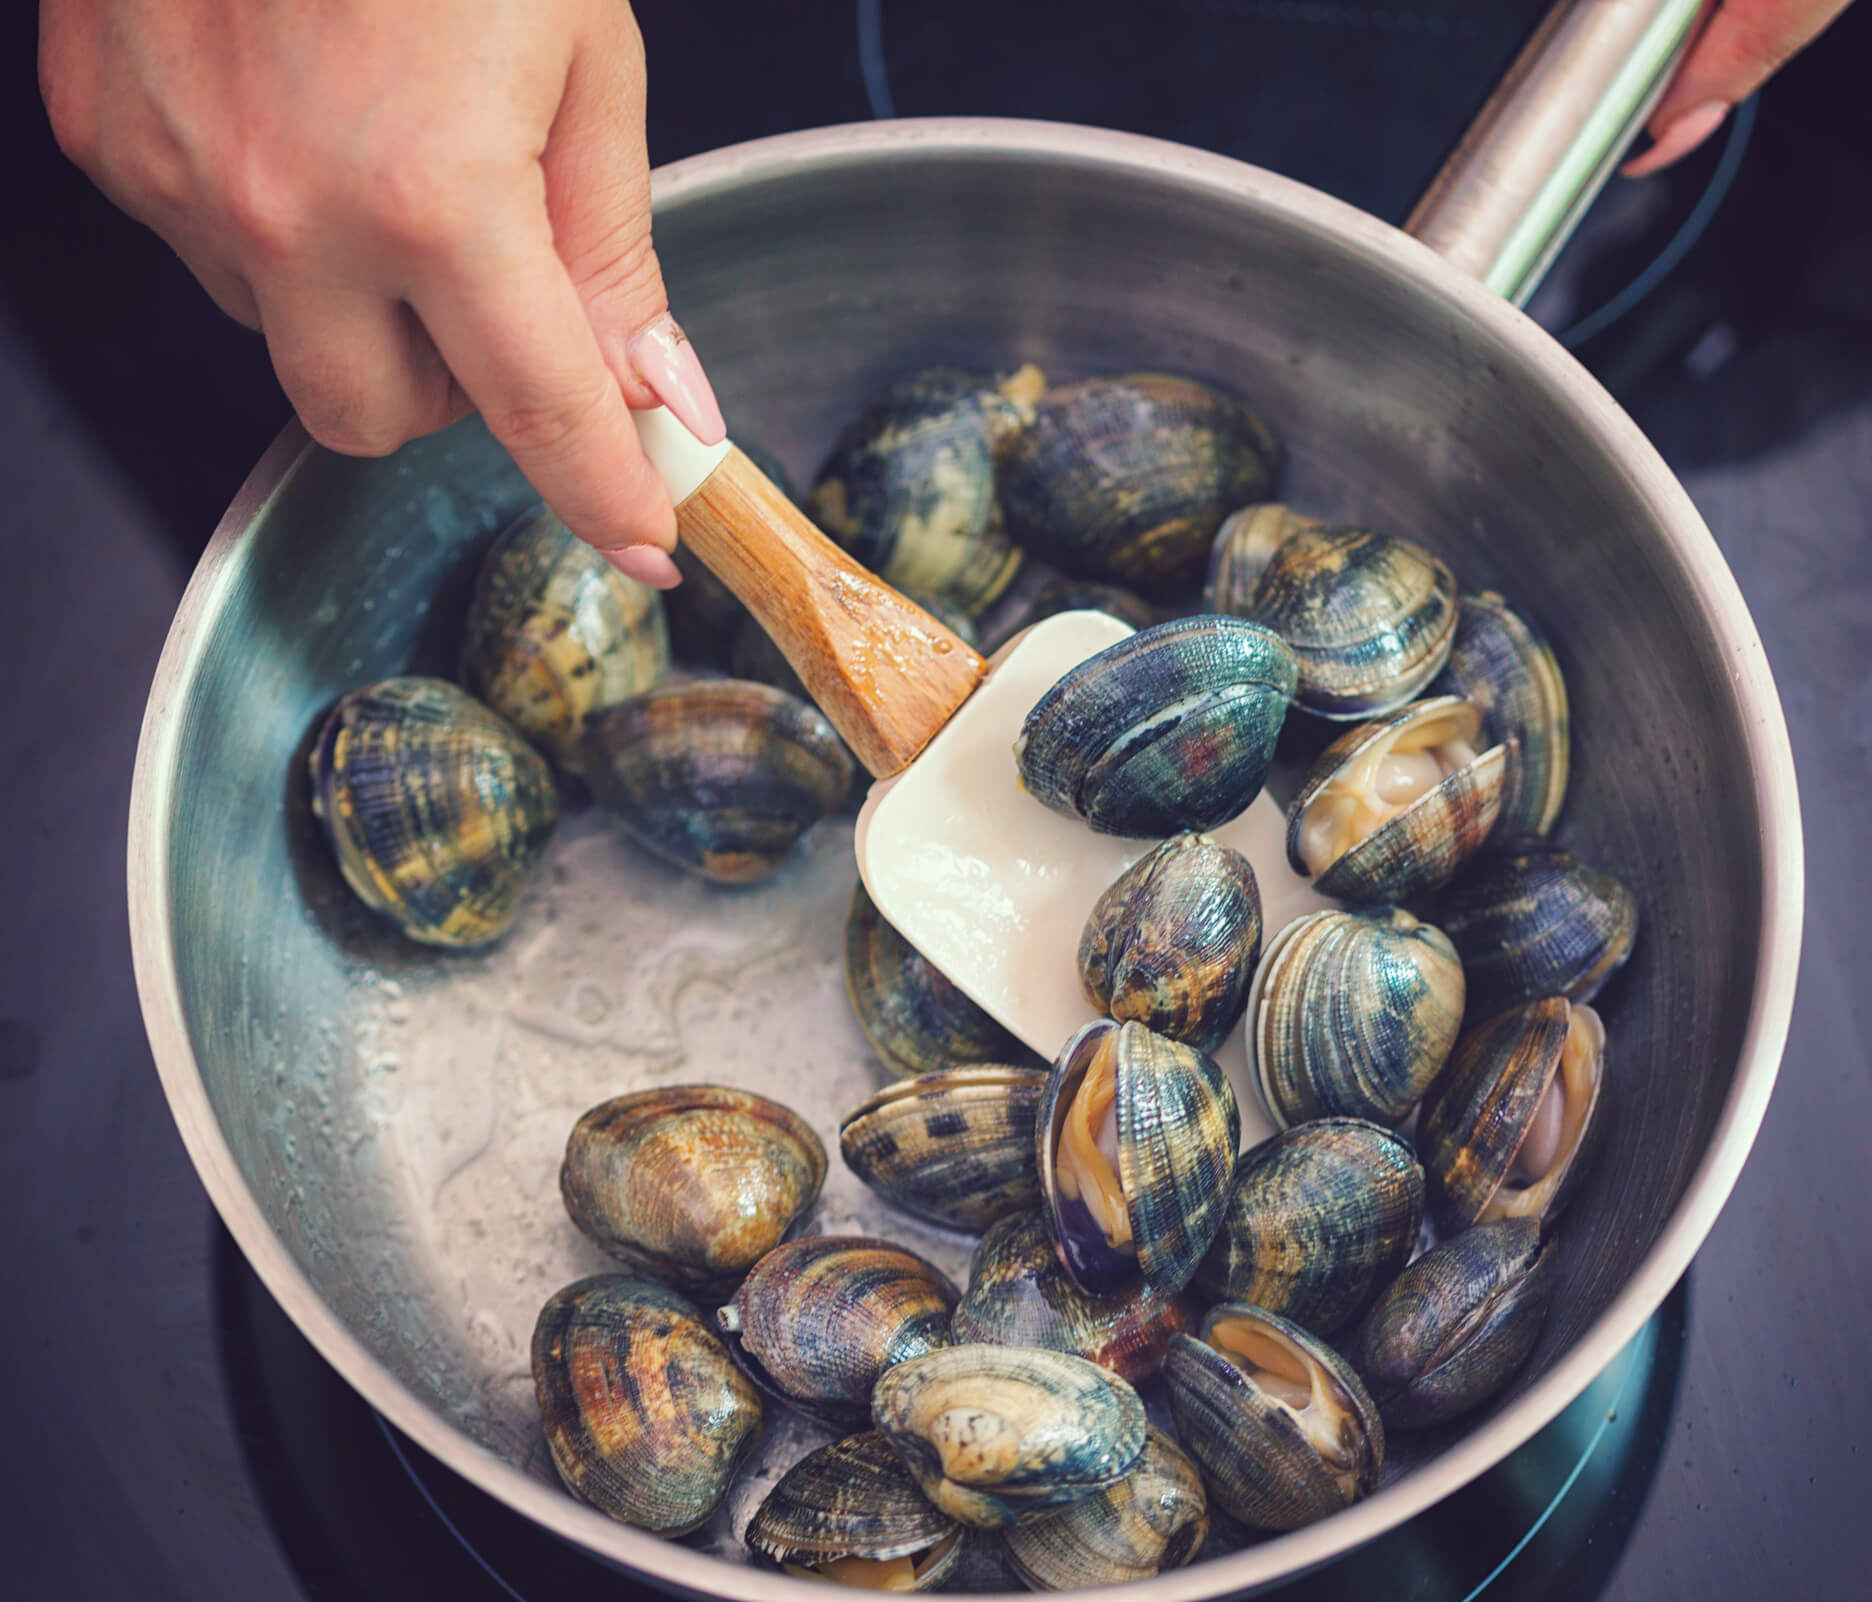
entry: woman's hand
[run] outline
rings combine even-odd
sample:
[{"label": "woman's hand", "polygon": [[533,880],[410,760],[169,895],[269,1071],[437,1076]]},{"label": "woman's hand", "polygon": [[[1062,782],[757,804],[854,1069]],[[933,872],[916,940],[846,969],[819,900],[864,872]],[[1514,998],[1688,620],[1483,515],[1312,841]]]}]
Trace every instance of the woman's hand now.
[{"label": "woman's hand", "polygon": [[1639,177],[1661,170],[1690,153],[1714,133],[1735,105],[1753,93],[1825,29],[1846,7],[1850,0],[1721,0],[1704,25],[1646,126],[1654,143],[1621,169],[1627,176]]},{"label": "woman's hand", "polygon": [[722,437],[721,417],[699,363],[671,318],[651,242],[642,45],[629,5],[611,0],[43,0],[40,82],[60,145],[120,205],[163,235],[227,313],[263,332],[282,384],[312,436],[339,452],[380,456],[477,408],[544,498],[571,527],[635,577],[673,584],[674,515],[661,481],[640,450],[626,407],[665,403],[708,442]]}]

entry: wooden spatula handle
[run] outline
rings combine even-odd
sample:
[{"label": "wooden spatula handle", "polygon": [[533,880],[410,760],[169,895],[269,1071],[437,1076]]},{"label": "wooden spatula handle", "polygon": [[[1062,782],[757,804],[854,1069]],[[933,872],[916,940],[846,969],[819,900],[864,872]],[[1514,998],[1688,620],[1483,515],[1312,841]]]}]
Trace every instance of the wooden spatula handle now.
[{"label": "wooden spatula handle", "polygon": [[818,529],[738,448],[731,447],[718,466],[677,508],[680,537],[703,563],[733,591],[779,646],[809,692],[866,768],[876,777],[887,777],[907,766],[975,688],[987,669],[983,658],[954,633],[862,567]]}]

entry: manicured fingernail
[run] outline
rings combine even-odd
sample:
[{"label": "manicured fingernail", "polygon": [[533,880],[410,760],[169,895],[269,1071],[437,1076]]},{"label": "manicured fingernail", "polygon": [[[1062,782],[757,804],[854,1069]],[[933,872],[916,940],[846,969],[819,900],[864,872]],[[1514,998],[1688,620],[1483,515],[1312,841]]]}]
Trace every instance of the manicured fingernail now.
[{"label": "manicured fingernail", "polygon": [[694,347],[671,315],[666,313],[629,339],[625,354],[633,370],[703,445],[714,445],[726,437],[725,421]]},{"label": "manicured fingernail", "polygon": [[672,589],[682,582],[682,574],[668,553],[653,545],[644,544],[609,550],[602,553],[617,571],[628,577],[660,590]]},{"label": "manicured fingernail", "polygon": [[1705,141],[1720,127],[1731,108],[1724,102],[1708,102],[1682,114],[1670,123],[1647,151],[1625,164],[1620,170],[1626,177],[1642,177],[1662,169],[1687,155]]}]

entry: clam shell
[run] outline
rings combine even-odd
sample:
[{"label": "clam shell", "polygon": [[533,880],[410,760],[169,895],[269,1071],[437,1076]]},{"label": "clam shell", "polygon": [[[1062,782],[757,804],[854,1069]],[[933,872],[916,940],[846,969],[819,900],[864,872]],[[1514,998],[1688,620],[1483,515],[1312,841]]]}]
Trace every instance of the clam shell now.
[{"label": "clam shell", "polygon": [[1247,617],[1256,585],[1281,544],[1300,530],[1323,528],[1322,520],[1297,512],[1282,503],[1269,502],[1247,505],[1230,514],[1218,529],[1212,545],[1203,596],[1204,611]]},{"label": "clam shell", "polygon": [[[1428,1206],[1442,1234],[1450,1234],[1508,1211],[1551,1221],[1569,1200],[1590,1158],[1602,1114],[1604,1030],[1592,1009],[1555,997],[1492,1016],[1466,1030],[1422,1111],[1417,1142],[1426,1170]],[[1510,1182],[1519,1152],[1533,1130],[1550,1088],[1566,1092],[1569,1125],[1560,1136],[1553,1162],[1544,1179],[1519,1193]],[[1580,1032],[1574,1059],[1567,1061],[1568,1040],[1576,1028]]]},{"label": "clam shell", "polygon": [[621,1275],[604,1275],[581,1281],[556,1293],[541,1311],[532,1340],[531,1363],[547,1443],[561,1479],[574,1493],[618,1520],[666,1535],[681,1535],[703,1524],[719,1506],[762,1428],[761,1400],[693,1306],[671,1290]]},{"label": "clam shell", "polygon": [[[1207,1314],[1199,1336],[1175,1336],[1166,1369],[1171,1407],[1182,1445],[1198,1463],[1213,1500],[1239,1521],[1259,1529],[1291,1530],[1330,1515],[1369,1494],[1377,1483],[1384,1450],[1384,1430],[1378,1411],[1357,1375],[1332,1349],[1290,1321],[1244,1304],[1224,1303]],[[1299,1410],[1209,1343],[1217,1325],[1226,1322],[1248,1330],[1311,1388],[1310,1404]]]},{"label": "clam shell", "polygon": [[1085,1359],[1050,1351],[974,1344],[955,1346],[898,1364],[882,1374],[872,1395],[872,1417],[939,1509],[977,1527],[998,1528],[1073,1502],[1118,1482],[1134,1469],[1143,1451],[1147,1423],[1142,1403],[1128,1383]]},{"label": "clam shell", "polygon": [[1427,686],[1443,666],[1453,640],[1457,617],[1457,587],[1445,563],[1409,540],[1357,528],[1315,526],[1298,529],[1280,544],[1260,575],[1244,613],[1282,634],[1295,656],[1298,673],[1295,701],[1306,710],[1330,719],[1363,719],[1403,706]]},{"label": "clam shell", "polygon": [[622,575],[548,510],[540,509],[519,518],[497,538],[483,562],[465,622],[461,675],[467,686],[544,751],[562,769],[576,774],[584,772],[583,734],[591,714],[654,687],[669,666],[670,650],[662,598],[655,589]]},{"label": "clam shell", "polygon": [[950,1314],[960,1297],[950,1280],[926,1260],[891,1242],[867,1237],[811,1236],[784,1243],[758,1261],[716,1319],[724,1332],[738,1336],[737,1352],[754,1376],[785,1400],[817,1417],[836,1420],[861,1416],[875,1382],[888,1367],[947,1345]]},{"label": "clam shell", "polygon": [[[1048,1082],[1037,1125],[1038,1164],[1049,1226],[1065,1267],[1081,1290],[1104,1295],[1141,1279],[1161,1295],[1172,1295],[1188,1284],[1221,1222],[1240,1141],[1240,1117],[1228,1079],[1209,1055],[1136,1024],[1098,1020],[1083,1027],[1067,1042]],[[1114,1252],[1082,1202],[1066,1195],[1056,1154],[1071,1101],[1105,1049],[1113,1053],[1117,1167],[1134,1256]]]},{"label": "clam shell", "polygon": [[[1483,751],[1337,856],[1313,880],[1320,893],[1354,904],[1407,900],[1442,887],[1481,848],[1496,825],[1509,750],[1499,745]],[[1302,846],[1313,803],[1330,804],[1335,794],[1362,794],[1369,790],[1387,753],[1402,746],[1474,741],[1480,729],[1479,710],[1455,697],[1422,701],[1347,732],[1328,746],[1316,761],[1288,812],[1288,859],[1296,873],[1309,872]]]},{"label": "clam shell", "polygon": [[853,1110],[840,1125],[840,1144],[845,1163],[864,1183],[906,1212],[949,1227],[977,1233],[1008,1214],[1034,1208],[1040,1197],[1033,1130],[1047,1078],[1047,1071],[998,1064],[935,1071],[889,1085]]},{"label": "clam shell", "polygon": [[1018,571],[1025,554],[1004,535],[996,485],[996,462],[1031,416],[1032,401],[1046,382],[1037,369],[1027,367],[998,384],[989,375],[939,368],[913,373],[889,385],[841,435],[810,493],[809,509],[825,531],[893,586],[949,601],[974,616],[1002,594]]},{"label": "clam shell", "polygon": [[1160,1033],[1210,1052],[1219,1047],[1241,1017],[1261,941],[1261,905],[1253,869],[1246,857],[1204,835],[1185,833],[1168,839],[1134,863],[1099,897],[1080,940],[1078,959],[1082,987],[1091,1003],[1119,1021],[1136,1021]]},{"label": "clam shell", "polygon": [[823,1446],[795,1464],[768,1493],[747,1527],[744,1539],[750,1549],[773,1564],[806,1571],[848,1557],[881,1564],[904,1558],[915,1558],[913,1591],[937,1588],[955,1569],[965,1549],[960,1526],[929,1501],[897,1453],[880,1433],[868,1431]]},{"label": "clam shell", "polygon": [[847,993],[860,1029],[884,1065],[896,1074],[909,1076],[977,1063],[1026,1065],[1034,1056],[1012,1034],[980,1008],[883,919],[861,883],[855,889],[846,924],[845,971]]},{"label": "clam shell", "polygon": [[1488,1012],[1553,995],[1588,1003],[1631,954],[1638,928],[1637,900],[1616,877],[1581,863],[1564,850],[1540,839],[1522,838],[1495,849],[1446,891],[1437,905],[1437,917],[1459,952],[1478,1007]]},{"label": "clam shell", "polygon": [[1351,1346],[1351,1358],[1390,1427],[1410,1430],[1445,1423],[1490,1399],[1505,1386],[1530,1355],[1543,1326],[1554,1287],[1554,1245],[1543,1246],[1541,1224],[1531,1218],[1510,1218],[1477,1225],[1422,1256],[1405,1269],[1372,1307]]},{"label": "clam shell", "polygon": [[546,762],[510,725],[454,684],[434,678],[398,677],[346,694],[327,715],[309,760],[312,802],[347,884],[366,906],[393,920],[411,940],[466,949],[497,939],[514,922],[531,870],[543,854],[558,816],[557,790]]},{"label": "clam shell", "polygon": [[1094,1494],[1049,1517],[1008,1527],[1002,1541],[1013,1569],[1024,1584],[1035,1590],[1073,1590],[1137,1580],[1187,1564],[1200,1548],[1208,1530],[1207,1498],[1196,1467],[1164,1431],[1148,1427],[1143,1457],[1131,1474],[1114,1486]]},{"label": "clam shell", "polygon": [[1169,1337],[1193,1325],[1197,1308],[1187,1292],[1164,1297],[1146,1284],[1103,1295],[1086,1294],[1066,1273],[1043,1219],[1024,1214],[1003,1219],[989,1229],[972,1256],[968,1289],[951,1319],[951,1337],[958,1343],[980,1343],[1061,1351],[1084,1357],[1136,1384],[1159,1372],[1166,1357]]},{"label": "clam shell", "polygon": [[1358,1119],[1329,1118],[1288,1128],[1242,1156],[1232,1185],[1223,1226],[1197,1274],[1197,1285],[1213,1300],[1247,1303],[1278,1314],[1325,1339],[1353,1319],[1406,1264],[1416,1244],[1424,1212],[1424,1175],[1408,1142],[1391,1131]]},{"label": "clam shell", "polygon": [[817,709],[768,685],[727,679],[683,681],[651,691],[593,717],[587,733],[588,767],[598,804],[631,839],[691,873],[727,884],[750,883],[774,871],[806,830],[841,807],[852,780],[854,765],[835,731]]},{"label": "clam shell", "polygon": [[1000,490],[1010,529],[1024,547],[1079,576],[1151,590],[1199,580],[1217,527],[1229,510],[1269,494],[1281,459],[1278,444],[1264,423],[1238,400],[1188,378],[1143,373],[1089,380],[1049,390],[1037,403],[1033,421],[1010,446],[1000,474]]},{"label": "clam shell", "polygon": [[1548,833],[1563,806],[1570,768],[1570,721],[1564,680],[1550,646],[1534,626],[1507,606],[1499,594],[1487,591],[1460,599],[1458,620],[1450,654],[1430,693],[1455,694],[1476,703],[1483,715],[1483,732],[1487,745],[1513,743],[1514,757],[1505,776],[1498,832],[1503,836]]},{"label": "clam shell", "polygon": [[1394,1125],[1431,1087],[1456,1042],[1465,1010],[1465,975],[1451,943],[1440,931],[1397,907],[1361,912],[1327,910],[1296,920],[1275,936],[1255,973],[1245,1034],[1250,1077],[1269,1116],[1279,1127],[1337,1114]]},{"label": "clam shell", "polygon": [[1014,748],[1023,788],[1054,811],[1081,818],[1100,833],[1157,840],[1183,830],[1209,830],[1241,814],[1261,789],[1293,690],[1293,661],[1278,635],[1245,620],[1206,616],[1173,621],[1132,635],[1081,663],[1061,678],[1030,710]]},{"label": "clam shell", "polygon": [[759,1095],[719,1086],[670,1086],[614,1098],[584,1113],[569,1136],[560,1175],[561,1196],[575,1225],[602,1248],[633,1267],[686,1289],[725,1291],[758,1259],[771,1250],[817,1197],[828,1167],[823,1146],[807,1122],[788,1109]]}]

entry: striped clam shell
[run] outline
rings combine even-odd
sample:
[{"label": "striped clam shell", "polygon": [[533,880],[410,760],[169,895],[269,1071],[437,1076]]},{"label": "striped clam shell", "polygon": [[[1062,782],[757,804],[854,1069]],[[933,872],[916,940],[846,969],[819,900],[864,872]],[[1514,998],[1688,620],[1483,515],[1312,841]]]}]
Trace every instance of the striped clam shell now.
[{"label": "striped clam shell", "polygon": [[562,1198],[575,1225],[607,1252],[633,1267],[688,1290],[727,1292],[746,1269],[780,1242],[789,1227],[815,1201],[826,1174],[826,1153],[816,1134],[796,1113],[764,1097],[719,1085],[668,1086],[614,1098],[581,1115],[568,1139],[560,1176]]},{"label": "striped clam shell", "polygon": [[1166,1370],[1171,1408],[1181,1443],[1199,1465],[1213,1500],[1236,1519],[1257,1529],[1291,1530],[1325,1517],[1366,1496],[1376,1486],[1384,1452],[1384,1430],[1377,1408],[1356,1373],[1331,1347],[1284,1318],[1241,1303],[1223,1303],[1206,1315],[1198,1336],[1175,1336]]},{"label": "striped clam shell", "polygon": [[1244,1302],[1281,1315],[1320,1337],[1330,1337],[1352,1320],[1405,1265],[1415,1247],[1424,1212],[1424,1175],[1408,1142],[1394,1132],[1358,1119],[1329,1118],[1288,1128],[1241,1157],[1222,1228],[1198,1272],[1197,1285],[1214,1300]]},{"label": "striped clam shell", "polygon": [[499,535],[482,563],[465,622],[461,673],[465,684],[543,750],[560,768],[576,774],[584,772],[583,734],[591,714],[652,688],[669,668],[670,650],[662,599],[658,591],[623,575],[543,507],[521,517]]},{"label": "striped clam shell", "polygon": [[[1463,1032],[1445,1072],[1423,1106],[1417,1142],[1425,1166],[1429,1211],[1444,1235],[1499,1216],[1531,1216],[1546,1224],[1566,1205],[1589,1161],[1601,1126],[1605,1031],[1593,1009],[1555,997],[1491,1016]],[[1538,1143],[1545,1148],[1537,1164],[1530,1165],[1526,1153]]]},{"label": "striped clam shell", "polygon": [[860,1104],[840,1124],[840,1146],[845,1163],[866,1185],[906,1212],[948,1227],[977,1233],[1010,1213],[1033,1209],[1039,1198],[1034,1129],[1048,1073],[1043,1069],[991,1064],[940,1070],[893,1083]]},{"label": "striped clam shell", "polygon": [[1638,906],[1630,890],[1615,877],[1580,862],[1568,852],[1543,840],[1525,837],[1499,846],[1446,891],[1436,906],[1438,919],[1461,955],[1478,1006],[1489,1011],[1555,995],[1589,1003],[1631,954],[1637,932]]},{"label": "striped clam shell", "polygon": [[1175,620],[1131,635],[1072,668],[1033,706],[1013,747],[1022,786],[1041,803],[1065,815],[1079,817],[1099,833],[1156,840],[1184,830],[1209,830],[1239,815],[1261,791],[1293,690],[1293,661],[1281,638],[1257,624],[1234,618],[1203,616]]},{"label": "striped clam shell", "polygon": [[1023,1583],[1035,1590],[1075,1590],[1136,1580],[1187,1564],[1199,1550],[1208,1532],[1207,1498],[1197,1468],[1168,1435],[1153,1426],[1147,1429],[1143,1455],[1131,1474],[1108,1489],[1096,1492],[1055,1515],[1006,1528],[1002,1540],[1010,1563]]},{"label": "striped clam shell", "polygon": [[1043,1348],[1086,1357],[1135,1384],[1157,1373],[1163,1365],[1170,1336],[1193,1325],[1196,1303],[1187,1291],[1164,1297],[1146,1284],[1095,1296],[1080,1289],[1065,1271],[1043,1219],[1027,1214],[1003,1219],[988,1230],[972,1256],[968,1289],[950,1321],[955,1342]]},{"label": "striped clam shell", "polygon": [[1541,1224],[1532,1218],[1508,1218],[1474,1226],[1417,1259],[1391,1284],[1366,1315],[1349,1350],[1352,1359],[1391,1428],[1427,1428],[1459,1416],[1497,1395],[1529,1356],[1544,1324],[1556,1277],[1553,1243],[1543,1244]]},{"label": "striped clam shell", "polygon": [[999,485],[1011,533],[1027,549],[1075,575],[1153,590],[1199,581],[1217,527],[1232,508],[1267,497],[1280,466],[1280,446],[1267,426],[1239,400],[1193,380],[1154,372],[1091,379],[1049,390],[1037,402],[1032,423],[1013,441],[1003,465]]},{"label": "striped clam shell", "polygon": [[1219,527],[1213,542],[1203,596],[1204,611],[1248,617],[1254,589],[1277,550],[1288,538],[1304,529],[1317,529],[1324,526],[1319,519],[1302,514],[1279,502],[1249,504],[1230,514]]},{"label": "striped clam shell", "polygon": [[1358,912],[1328,909],[1289,923],[1267,948],[1251,989],[1245,1038],[1251,1079],[1270,1118],[1281,1127],[1323,1117],[1348,1116],[1394,1125],[1421,1099],[1442,1069],[1458,1037],[1465,1009],[1465,973],[1448,938],[1399,907]]},{"label": "striped clam shell", "polygon": [[531,1345],[531,1364],[545,1435],[556,1468],[569,1490],[618,1520],[666,1535],[681,1535],[706,1522],[724,1498],[740,1465],[761,1434],[762,1410],[759,1397],[692,1305],[670,1290],[620,1274],[582,1280],[557,1292],[540,1312]]},{"label": "striped clam shell", "polygon": [[1442,668],[1455,633],[1458,588],[1447,565],[1412,541],[1354,527],[1301,527],[1282,542],[1264,568],[1243,613],[1280,633],[1292,649],[1298,668],[1297,703],[1307,711],[1335,720],[1364,719],[1402,706],[1423,690]]},{"label": "striped clam shell", "polygon": [[873,1422],[903,1458],[931,1500],[946,1513],[970,1525],[992,1529],[1030,1519],[1116,1484],[1134,1469],[1143,1452],[1147,1420],[1141,1400],[1127,1382],[1083,1358],[1045,1350],[968,1343],[897,1364],[881,1375],[871,1399]]},{"label": "striped clam shell", "polygon": [[1514,756],[1505,775],[1499,834],[1547,834],[1563,806],[1570,770],[1570,719],[1564,681],[1550,646],[1534,626],[1506,605],[1500,595],[1487,591],[1460,598],[1457,627],[1449,656],[1430,693],[1454,694],[1472,701],[1482,710],[1484,739],[1489,746],[1514,741]]},{"label": "striped clam shell", "polygon": [[1045,386],[1044,376],[1030,365],[999,383],[990,375],[945,368],[917,371],[893,382],[844,430],[811,489],[808,508],[825,531],[891,585],[954,603],[972,616],[979,613],[1003,592],[1019,570],[1025,553],[1006,536],[996,486],[996,463],[1032,414],[1033,400]]},{"label": "striped clam shell", "polygon": [[321,822],[346,883],[366,906],[395,922],[405,935],[422,943],[462,949],[487,944],[511,927],[533,868],[543,854],[558,817],[557,789],[547,763],[513,727],[457,686],[441,679],[397,676],[343,696],[325,718],[309,759],[312,810]]},{"label": "striped clam shell", "polygon": [[676,866],[720,883],[741,884],[764,878],[780,865],[803,834],[842,805],[853,778],[853,763],[837,733],[816,708],[771,686],[733,679],[697,679],[657,688],[594,716],[586,733],[588,769],[598,805],[628,837]]},{"label": "striped clam shell", "polygon": [[[1187,1286],[1222,1219],[1240,1140],[1240,1116],[1228,1079],[1209,1055],[1135,1024],[1098,1020],[1083,1027],[1065,1045],[1048,1081],[1037,1124],[1038,1164],[1048,1223],[1064,1264],[1079,1287],[1095,1296],[1143,1281],[1163,1296]],[[1082,1199],[1075,1198],[1061,1149],[1074,1099],[1106,1075],[1115,1127],[1115,1173],[1131,1244],[1128,1251],[1114,1250]]]},{"label": "striped clam shell", "polygon": [[924,1591],[938,1587],[954,1571],[965,1550],[964,1530],[926,1497],[900,1457],[880,1433],[867,1430],[823,1446],[795,1464],[774,1486],[751,1519],[743,1539],[756,1555],[808,1578],[822,1577],[876,1589]]},{"label": "striped clam shell", "polygon": [[1164,841],[1133,864],[1102,894],[1088,918],[1077,953],[1081,983],[1088,1000],[1117,1020],[1139,1022],[1159,1033],[1213,1052],[1236,1026],[1245,1005],[1251,973],[1260,953],[1262,925],[1259,889],[1249,859],[1203,835],[1186,832]]},{"label": "striped clam shell", "polygon": [[1012,1034],[980,1008],[882,918],[860,882],[855,888],[846,923],[845,972],[847,993],[860,1029],[883,1064],[898,1075],[917,1075],[969,1064],[1027,1064],[1034,1056]]},{"label": "striped clam shell", "polygon": [[[1352,904],[1407,900],[1442,887],[1485,844],[1497,820],[1510,749],[1497,745],[1477,754],[1339,853],[1314,875],[1314,887],[1321,893]],[[1355,807],[1371,796],[1388,759],[1446,750],[1466,750],[1480,733],[1480,713],[1472,704],[1450,696],[1419,702],[1351,730],[1325,748],[1288,811],[1288,859],[1296,873],[1310,872],[1306,853],[1315,807]]]},{"label": "striped clam shell", "polygon": [[716,1320],[724,1332],[738,1338],[734,1350],[758,1384],[811,1416],[836,1421],[860,1417],[879,1375],[891,1366],[947,1345],[950,1314],[960,1297],[950,1280],[926,1260],[891,1242],[867,1237],[810,1236],[783,1243],[756,1263]]}]

